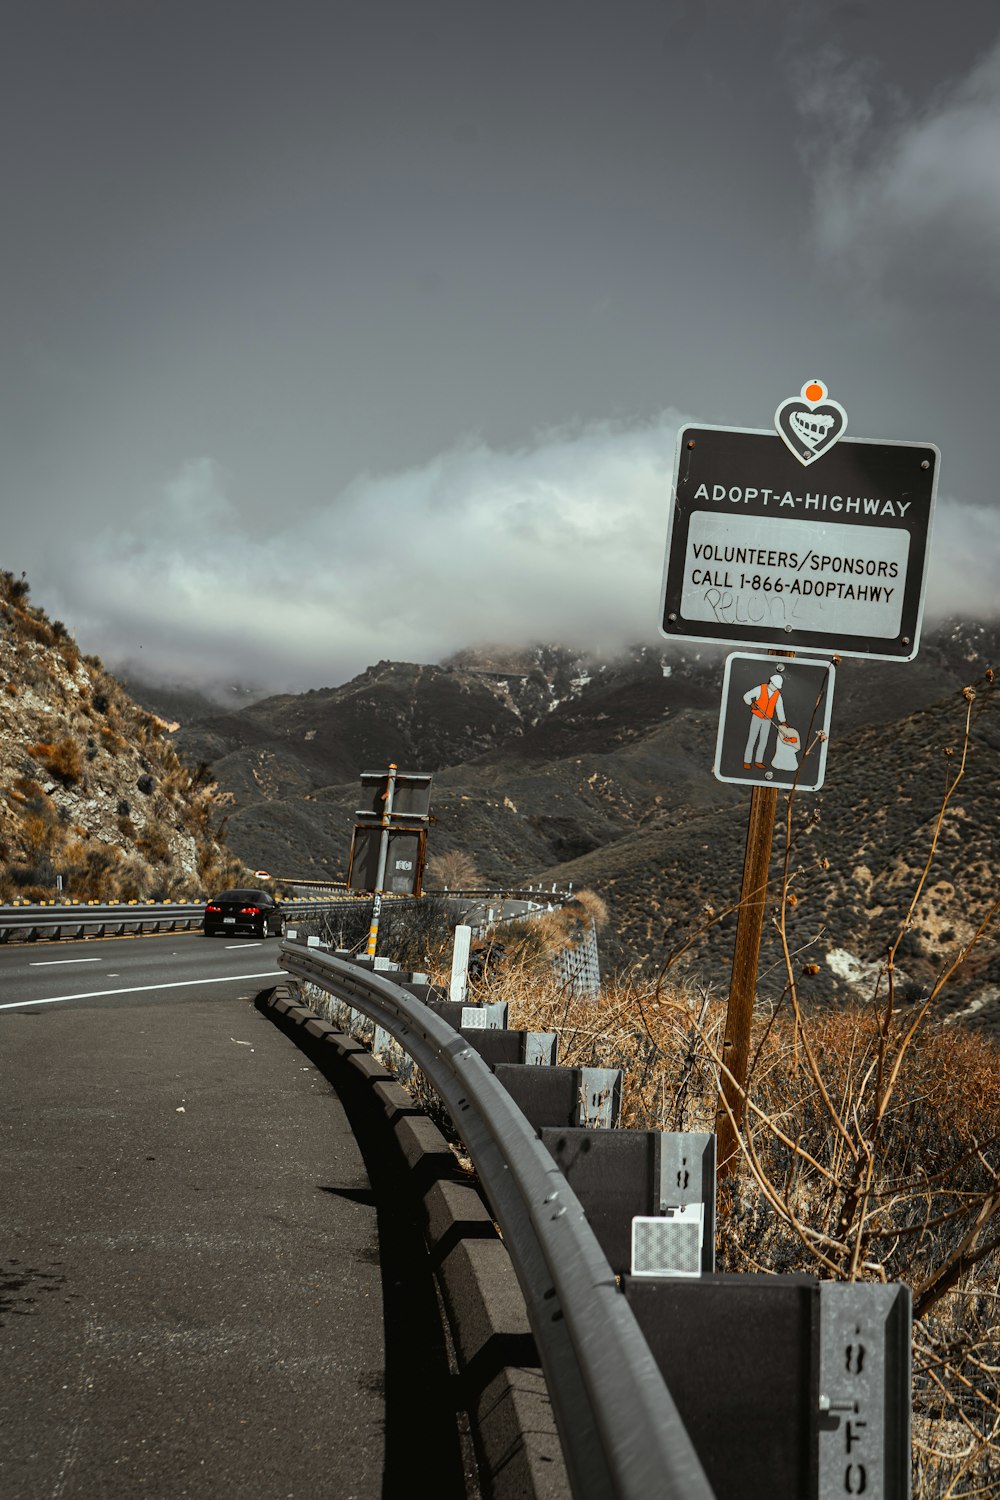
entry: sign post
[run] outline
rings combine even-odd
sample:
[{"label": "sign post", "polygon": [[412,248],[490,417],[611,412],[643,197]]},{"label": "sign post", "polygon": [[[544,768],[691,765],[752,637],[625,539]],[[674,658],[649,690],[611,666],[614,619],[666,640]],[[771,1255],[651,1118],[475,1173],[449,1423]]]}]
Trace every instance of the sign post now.
[{"label": "sign post", "polygon": [[361,772],[361,789],[363,806],[357,809],[350,854],[347,884],[349,889],[373,893],[373,907],[366,954],[374,958],[384,894],[420,896],[424,864],[432,775],[422,772],[400,772],[393,762],[386,772]]},{"label": "sign post", "polygon": [[[772,431],[688,425],[678,435],[663,587],[661,631],[666,637],[765,648],[768,657],[730,656],[727,665],[715,768],[717,779],[748,783],[752,791],[724,1044],[717,1123],[719,1175],[732,1171],[742,1121],[754,1000],[778,787],[816,791],[823,781],[834,675],[830,662],[800,662],[801,650],[882,660],[912,660],[918,651],[932,514],[941,455],[935,445],[846,439],[847,414],[821,381],[813,380],[778,406]],[[805,753],[815,744],[819,751],[808,765]]]},{"label": "sign post", "polygon": [[378,863],[373,900],[373,909],[367,945],[367,956],[374,957],[376,952],[386,865],[397,766],[392,762],[389,767],[384,795]]},{"label": "sign post", "polygon": [[755,786],[752,791],[722,1056],[725,1071],[722,1076],[716,1118],[718,1177],[727,1178],[735,1163],[737,1134],[742,1122],[759,954],[764,920],[770,858],[777,799],[777,788]]}]

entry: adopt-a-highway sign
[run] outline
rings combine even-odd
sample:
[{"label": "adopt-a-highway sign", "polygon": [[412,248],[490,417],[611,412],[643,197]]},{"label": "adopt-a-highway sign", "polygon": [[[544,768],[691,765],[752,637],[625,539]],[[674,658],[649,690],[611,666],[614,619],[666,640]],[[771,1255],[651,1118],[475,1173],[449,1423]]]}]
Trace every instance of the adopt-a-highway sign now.
[{"label": "adopt-a-highway sign", "polygon": [[835,675],[834,663],[825,660],[750,653],[732,653],[726,660],[714,772],[719,781],[810,791],[818,790],[824,782]]},{"label": "adopt-a-highway sign", "polygon": [[691,425],[678,433],[664,575],[661,631],[667,638],[722,642],[790,651],[809,650],[886,660],[910,660],[917,654],[940,454],[933,444],[845,438],[846,414],[820,381],[812,381],[777,407],[774,431]]}]

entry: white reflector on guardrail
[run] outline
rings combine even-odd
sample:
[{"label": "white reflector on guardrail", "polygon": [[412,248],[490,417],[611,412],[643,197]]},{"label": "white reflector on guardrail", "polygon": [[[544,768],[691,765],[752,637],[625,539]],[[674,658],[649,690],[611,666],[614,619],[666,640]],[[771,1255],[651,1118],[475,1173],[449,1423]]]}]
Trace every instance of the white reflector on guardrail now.
[{"label": "white reflector on guardrail", "polygon": [[631,1275],[636,1276],[699,1276],[701,1272],[702,1248],[704,1229],[704,1205],[691,1204],[683,1208],[666,1208],[664,1215],[653,1217],[637,1216],[632,1219]]}]

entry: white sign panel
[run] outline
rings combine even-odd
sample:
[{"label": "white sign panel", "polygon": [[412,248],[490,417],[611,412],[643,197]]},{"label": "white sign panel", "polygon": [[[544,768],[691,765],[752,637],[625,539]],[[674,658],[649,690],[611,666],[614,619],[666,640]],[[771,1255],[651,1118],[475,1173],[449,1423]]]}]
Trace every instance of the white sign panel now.
[{"label": "white sign panel", "polygon": [[862,529],[833,522],[817,525],[810,521],[698,512],[690,518],[680,606],[685,618],[694,621],[745,620],[782,629],[789,620],[799,629],[843,636],[862,634],[884,640],[895,639],[900,632],[910,539],[908,531],[876,526]]}]

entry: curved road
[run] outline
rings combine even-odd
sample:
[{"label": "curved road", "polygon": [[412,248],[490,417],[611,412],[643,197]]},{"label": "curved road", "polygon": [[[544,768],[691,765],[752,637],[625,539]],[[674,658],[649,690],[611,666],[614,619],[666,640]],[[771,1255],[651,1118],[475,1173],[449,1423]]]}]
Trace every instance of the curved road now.
[{"label": "curved road", "polygon": [[[7,947],[0,951],[0,1172],[4,1210],[0,1240],[0,1492],[6,1500],[213,1496],[367,1499],[405,1492],[413,1477],[411,1454],[386,1454],[385,1352],[379,1215],[364,1160],[337,1094],[291,1043],[253,1008],[253,996],[278,980],[277,944],[175,933],[139,938]],[[411,1350],[417,1380],[422,1350]]]},{"label": "curved road", "polygon": [[0,946],[0,1013],[27,1008],[86,1004],[89,1008],[160,1003],[172,996],[181,1000],[200,988],[206,997],[260,989],[283,976],[276,962],[278,947],[276,940],[207,938],[199,932],[176,932],[139,937],[96,939],[74,942],[11,943]]}]

